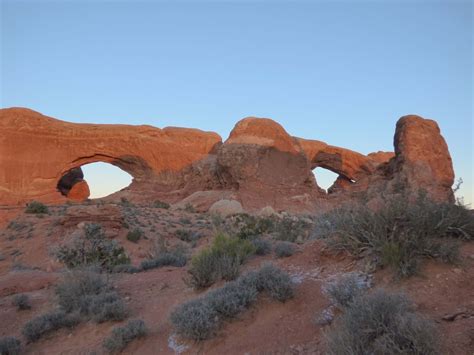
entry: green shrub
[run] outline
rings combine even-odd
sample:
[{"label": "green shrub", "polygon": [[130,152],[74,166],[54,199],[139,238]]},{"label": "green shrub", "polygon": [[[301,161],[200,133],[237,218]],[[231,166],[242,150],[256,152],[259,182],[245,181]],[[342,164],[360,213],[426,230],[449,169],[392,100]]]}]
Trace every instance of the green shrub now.
[{"label": "green shrub", "polygon": [[265,239],[259,237],[252,240],[251,241],[251,242],[255,249],[255,254],[260,255],[266,255],[270,253],[272,248],[271,242]]},{"label": "green shrub", "polygon": [[84,231],[84,235],[75,238],[71,243],[60,246],[56,252],[56,257],[68,267],[73,268],[80,266],[94,265],[98,265],[108,270],[112,270],[114,266],[122,264],[127,264],[131,261],[126,254],[124,248],[118,245],[116,241],[107,239],[104,234],[100,225],[96,224],[87,224]]},{"label": "green shrub", "polygon": [[35,214],[45,214],[49,213],[48,207],[42,203],[37,201],[31,201],[31,202],[27,204],[27,206],[25,210],[26,213]]},{"label": "green shrub", "polygon": [[287,274],[271,265],[266,265],[256,272],[250,272],[240,277],[236,280],[228,283],[222,287],[209,292],[205,295],[197,299],[191,300],[180,305],[171,313],[170,319],[177,333],[181,336],[195,340],[203,340],[213,336],[221,324],[223,320],[233,318],[246,309],[256,300],[259,292],[268,292],[271,297],[283,302],[292,297],[293,297],[293,284]]},{"label": "green shrub", "polygon": [[282,241],[284,242],[281,242],[277,243],[274,249],[276,256],[280,258],[283,257],[288,257],[294,254],[295,250],[295,245],[294,247],[293,243]]},{"label": "green shrub", "polygon": [[31,306],[29,298],[26,294],[17,294],[19,295],[15,295],[13,299],[13,305],[17,307],[18,310],[27,310],[31,309]]},{"label": "green shrub", "polygon": [[333,280],[327,284],[323,291],[328,295],[332,302],[334,304],[340,308],[348,307],[353,301],[356,298],[363,294],[370,286],[370,280],[367,275],[363,274],[355,273],[349,273],[342,276],[335,280]]},{"label": "green shrub", "polygon": [[345,312],[327,335],[328,353],[336,355],[347,354],[439,354],[438,337],[433,323],[414,312],[413,306],[406,296],[399,294],[391,294],[381,290],[376,290],[372,293],[365,294],[354,299],[345,310]]},{"label": "green shrub", "polygon": [[265,233],[268,233],[272,231],[274,226],[274,217],[264,217],[264,218],[244,213],[240,213],[242,214],[237,214],[228,218],[224,221],[220,221],[219,226],[223,228],[223,230],[229,234],[234,235],[240,239],[251,239],[260,236]]},{"label": "green shrub", "polygon": [[455,240],[472,240],[474,236],[474,216],[464,207],[447,203],[436,203],[427,199],[424,194],[420,194],[416,201],[411,201],[405,196],[392,197],[388,199],[380,210],[375,212],[361,205],[346,206],[330,212],[322,217],[317,221],[315,233],[319,237],[327,239],[330,246],[336,249],[348,251],[355,255],[371,255],[377,265],[383,267],[387,266],[396,270],[399,276],[404,277],[415,274],[418,270],[421,259],[427,257],[433,257],[448,262],[455,262],[458,258],[459,245]]},{"label": "green shrub", "polygon": [[255,252],[255,249],[249,241],[229,237],[222,234],[217,234],[214,239],[212,244],[209,249],[204,249],[192,258],[190,267],[188,271],[190,275],[189,282],[194,288],[204,288],[209,286],[220,279],[231,280],[236,278],[239,274],[240,266],[245,260],[249,256]]},{"label": "green shrub", "polygon": [[136,243],[140,240],[143,235],[143,231],[139,228],[136,228],[131,231],[128,232],[126,237],[127,239],[128,240],[134,243]]},{"label": "green shrub", "polygon": [[112,330],[112,334],[104,341],[103,346],[105,349],[111,352],[117,352],[121,351],[132,341],[137,338],[143,337],[147,334],[147,329],[145,324],[143,320],[131,320],[126,323],[126,325],[121,327],[116,327]]},{"label": "green shrub", "polygon": [[170,204],[159,200],[156,200],[153,205],[153,207],[158,208],[164,209],[168,209],[170,208]]},{"label": "green shrub", "polygon": [[23,335],[24,335],[28,342],[34,342],[40,339],[44,335],[54,331],[65,327],[70,328],[76,326],[80,321],[79,317],[75,314],[68,314],[63,311],[53,311],[55,312],[46,313],[35,318],[34,318],[26,323],[22,331]]},{"label": "green shrub", "polygon": [[21,343],[17,338],[13,337],[2,337],[4,338],[0,338],[0,354],[3,355],[19,355],[21,352]]}]

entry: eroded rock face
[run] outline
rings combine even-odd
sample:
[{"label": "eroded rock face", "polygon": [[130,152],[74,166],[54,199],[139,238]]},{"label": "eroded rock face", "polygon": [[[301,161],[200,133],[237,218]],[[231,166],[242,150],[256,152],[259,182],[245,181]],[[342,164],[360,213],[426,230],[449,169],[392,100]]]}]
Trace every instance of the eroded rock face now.
[{"label": "eroded rock face", "polygon": [[422,118],[415,115],[403,116],[397,123],[394,139],[395,154],[394,169],[393,175],[397,177],[398,183],[411,190],[423,189],[427,191],[431,198],[441,201],[454,201],[452,186],[454,182],[454,172],[451,157],[446,143],[436,122],[432,120]]},{"label": "eroded rock face", "polygon": [[[60,121],[30,110],[13,108],[0,110],[0,205],[23,204],[34,199],[46,202],[63,202],[68,199],[83,200],[89,196],[89,188],[80,168],[84,164],[100,161],[113,164],[130,173],[135,178],[129,187],[108,197],[115,200],[124,197],[132,201],[149,202],[159,199],[176,205],[191,204],[199,210],[207,210],[216,200],[225,199],[239,201],[245,210],[257,211],[268,205],[276,211],[288,210],[308,212],[330,208],[347,199],[373,198],[383,193],[396,193],[401,189],[414,193],[419,189],[425,189],[436,200],[453,201],[452,186],[454,175],[449,151],[436,123],[417,116],[404,116],[397,124],[394,142],[395,152],[378,152],[365,155],[346,149],[329,145],[321,141],[304,139],[290,136],[281,125],[270,119],[249,117],[238,122],[224,143],[216,133],[180,128],[168,128],[160,129],[146,126],[77,124]],[[327,193],[319,188],[312,171],[317,166],[336,172],[340,176]]]}]

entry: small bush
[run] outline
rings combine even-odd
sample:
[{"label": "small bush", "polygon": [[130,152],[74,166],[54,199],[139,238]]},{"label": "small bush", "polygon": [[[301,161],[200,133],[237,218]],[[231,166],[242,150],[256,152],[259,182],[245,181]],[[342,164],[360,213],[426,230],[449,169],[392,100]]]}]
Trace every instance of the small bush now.
[{"label": "small bush", "polygon": [[35,214],[45,214],[49,213],[48,207],[42,203],[37,201],[31,201],[31,202],[27,204],[27,206],[25,210],[26,213]]},{"label": "small bush", "polygon": [[13,337],[2,337],[4,338],[0,338],[0,354],[3,355],[19,355],[21,352],[21,343],[17,338]]},{"label": "small bush", "polygon": [[235,236],[240,239],[250,239],[263,235],[261,234],[272,232],[275,222],[273,217],[266,217],[264,218],[244,213],[240,213],[230,217],[225,220],[217,221],[216,220],[214,224],[223,229],[227,233]]},{"label": "small bush", "polygon": [[255,249],[255,254],[260,255],[266,255],[270,253],[272,248],[271,243],[271,242],[265,239],[260,238],[256,238],[251,241],[251,242]]},{"label": "small bush", "polygon": [[137,273],[141,271],[141,268],[139,268],[129,264],[121,264],[113,267],[113,268],[111,271],[114,273]]},{"label": "small bush", "polygon": [[92,319],[98,322],[102,322],[110,320],[123,320],[127,314],[125,305],[118,293],[114,291],[101,275],[88,271],[76,271],[67,274],[57,287],[56,292],[61,309],[68,313],[78,313],[87,319]]},{"label": "small bush", "polygon": [[124,248],[118,245],[115,241],[107,239],[104,234],[100,225],[96,224],[87,224],[84,231],[84,235],[76,238],[70,243],[59,247],[56,251],[56,257],[68,267],[73,268],[81,266],[94,265],[99,265],[108,270],[112,270],[114,266],[124,264],[129,264],[130,260],[126,254]]},{"label": "small bush", "polygon": [[288,257],[294,254],[295,250],[293,243],[287,242],[280,242],[278,243],[277,243],[274,249],[276,256],[280,258],[283,257]]},{"label": "small bush", "polygon": [[285,216],[282,218],[277,220],[275,227],[274,225],[275,235],[277,240],[285,241],[293,243],[299,241],[303,241],[307,236],[312,225],[306,219],[295,217]]},{"label": "small bush", "polygon": [[17,294],[19,295],[15,295],[13,299],[13,305],[17,307],[18,310],[27,310],[31,309],[31,306],[30,301],[28,296],[24,294]]},{"label": "small bush", "polygon": [[[266,264],[256,273],[256,287],[259,292],[266,291],[273,298],[279,301],[284,302],[290,299],[294,296],[294,285],[291,279],[287,273],[278,268],[271,264]],[[251,280],[252,273],[247,277]]]},{"label": "small bush", "polygon": [[367,275],[363,274],[353,273],[349,273],[329,283],[323,290],[329,297],[333,303],[340,308],[348,307],[353,301],[356,298],[363,294],[370,286],[370,281]]},{"label": "small bush", "polygon": [[156,200],[153,205],[153,207],[158,208],[164,209],[168,209],[170,208],[170,204],[159,200]]},{"label": "small bush", "polygon": [[143,235],[143,231],[139,228],[136,228],[131,231],[128,232],[126,237],[127,239],[128,240],[134,243],[136,243],[140,240]]},{"label": "small bush", "polygon": [[165,250],[161,252],[154,258],[142,261],[141,266],[141,270],[147,270],[157,268],[165,266],[169,266],[182,267],[186,265],[188,258],[184,249],[179,247],[174,248],[176,249],[169,250]]},{"label": "small bush", "polygon": [[268,292],[270,296],[278,300],[283,301],[293,297],[293,285],[287,274],[271,265],[266,265],[256,272],[250,272],[244,275],[220,288],[210,291],[205,295],[197,299],[189,301],[179,306],[171,313],[170,320],[179,335],[188,338],[196,340],[204,340],[214,335],[223,320],[233,318],[246,309],[256,300],[259,292]]},{"label": "small bush", "polygon": [[190,268],[188,272],[190,275],[189,283],[196,288],[204,288],[210,286],[219,279],[231,280],[236,278],[239,274],[240,266],[245,260],[249,256],[255,252],[255,249],[249,241],[229,237],[222,234],[216,235],[210,248],[203,250],[192,258]]},{"label": "small bush", "polygon": [[316,225],[316,236],[327,239],[330,246],[336,249],[348,251],[355,255],[370,255],[378,266],[394,268],[399,276],[404,277],[411,276],[417,272],[422,259],[428,257],[437,258],[446,262],[456,262],[458,258],[459,245],[455,240],[472,240],[474,236],[474,215],[462,206],[446,203],[437,203],[429,200],[421,192],[416,201],[412,201],[406,196],[391,197],[386,200],[383,207],[377,212],[372,211],[362,205],[346,206],[330,212],[319,219]]},{"label": "small bush", "polygon": [[122,350],[132,341],[137,338],[143,337],[147,334],[147,329],[145,324],[143,320],[131,320],[126,323],[126,325],[121,327],[116,327],[112,330],[112,334],[106,339],[103,344],[104,348],[111,352],[117,352]]},{"label": "small bush", "polygon": [[68,314],[63,311],[56,311],[41,315],[33,319],[26,323],[22,331],[23,335],[24,335],[28,342],[34,342],[40,339],[44,335],[56,330],[67,327],[68,328],[73,327],[78,324],[80,320],[77,314]]},{"label": "small bush", "polygon": [[345,354],[439,354],[438,339],[435,328],[432,322],[415,313],[411,302],[403,294],[390,294],[382,290],[377,290],[372,293],[357,297],[349,305],[339,320],[327,335],[329,354]]}]

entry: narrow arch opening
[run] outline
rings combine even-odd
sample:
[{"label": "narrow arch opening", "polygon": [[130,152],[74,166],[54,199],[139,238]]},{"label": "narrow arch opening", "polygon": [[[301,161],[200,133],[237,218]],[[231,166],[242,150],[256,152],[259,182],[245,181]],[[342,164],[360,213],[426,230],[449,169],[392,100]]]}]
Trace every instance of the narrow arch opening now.
[{"label": "narrow arch opening", "polygon": [[116,166],[109,163],[98,162],[85,164],[77,168],[72,169],[62,176],[58,183],[58,191],[63,195],[74,200],[83,200],[87,198],[94,199],[106,197],[127,187],[131,184],[133,177],[128,173]]},{"label": "narrow arch opening", "polygon": [[315,176],[318,186],[323,189],[327,192],[334,184],[339,176],[339,175],[327,169],[319,167],[314,168],[312,171]]}]

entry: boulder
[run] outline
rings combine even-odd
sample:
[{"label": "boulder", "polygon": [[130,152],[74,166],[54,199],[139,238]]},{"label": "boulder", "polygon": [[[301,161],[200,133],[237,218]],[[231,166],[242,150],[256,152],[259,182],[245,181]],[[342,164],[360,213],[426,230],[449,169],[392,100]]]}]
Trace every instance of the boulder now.
[{"label": "boulder", "polygon": [[209,210],[210,213],[216,215],[220,215],[223,217],[227,217],[227,216],[245,212],[244,211],[244,210],[240,202],[239,202],[235,200],[219,200],[212,205]]}]

